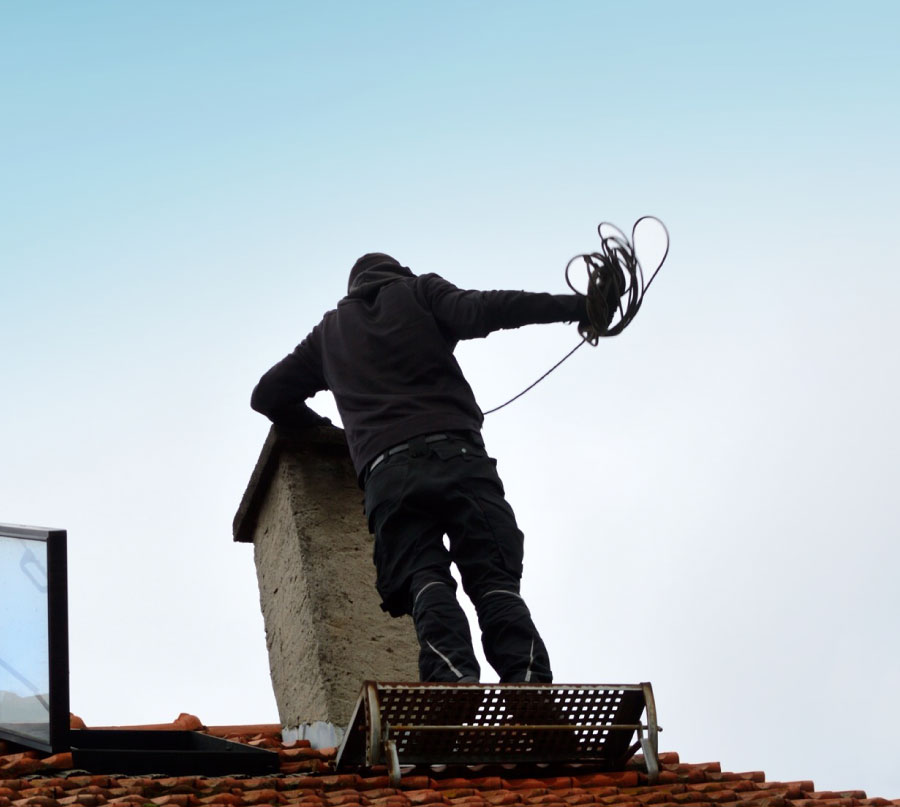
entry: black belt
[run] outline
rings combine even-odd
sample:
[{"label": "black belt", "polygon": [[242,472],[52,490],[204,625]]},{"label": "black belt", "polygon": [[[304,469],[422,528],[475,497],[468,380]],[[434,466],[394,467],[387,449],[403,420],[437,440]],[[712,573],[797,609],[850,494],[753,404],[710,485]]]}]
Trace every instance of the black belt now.
[{"label": "black belt", "polygon": [[[369,464],[367,468],[367,474],[369,474],[382,462],[391,456],[410,449],[411,442],[406,442],[394,446],[388,449],[374,458]],[[444,433],[437,433],[424,436],[424,443],[429,444],[449,439],[449,435]]]}]

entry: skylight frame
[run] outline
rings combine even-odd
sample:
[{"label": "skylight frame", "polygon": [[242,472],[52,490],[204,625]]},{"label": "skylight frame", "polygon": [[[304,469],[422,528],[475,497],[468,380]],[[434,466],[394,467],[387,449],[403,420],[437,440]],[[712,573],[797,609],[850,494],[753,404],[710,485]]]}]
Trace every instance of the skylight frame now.
[{"label": "skylight frame", "polygon": [[67,581],[67,530],[22,525],[0,524],[0,536],[46,544],[46,560],[47,588],[46,593],[48,684],[48,736],[47,740],[24,731],[14,729],[15,723],[0,723],[0,738],[35,749],[52,753],[69,750],[69,673]]}]

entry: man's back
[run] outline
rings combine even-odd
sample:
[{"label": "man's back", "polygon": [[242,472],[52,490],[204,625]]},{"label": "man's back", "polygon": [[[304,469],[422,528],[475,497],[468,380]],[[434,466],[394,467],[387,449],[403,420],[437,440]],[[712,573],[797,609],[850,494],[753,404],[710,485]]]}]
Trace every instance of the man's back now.
[{"label": "man's back", "polygon": [[483,418],[473,394],[452,352],[457,340],[441,328],[429,305],[435,287],[445,282],[433,275],[419,278],[399,278],[373,290],[368,296],[350,294],[325,316],[317,331],[309,336],[307,348],[318,353],[327,387],[333,392],[358,469],[383,449],[421,433],[437,430],[479,431]]}]

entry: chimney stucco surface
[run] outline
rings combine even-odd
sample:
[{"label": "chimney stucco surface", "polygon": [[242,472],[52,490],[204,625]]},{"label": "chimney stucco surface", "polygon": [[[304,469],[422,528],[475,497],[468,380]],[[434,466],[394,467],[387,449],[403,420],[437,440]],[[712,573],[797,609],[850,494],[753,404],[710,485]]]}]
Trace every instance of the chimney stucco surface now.
[{"label": "chimney stucco surface", "polygon": [[343,728],[349,723],[363,680],[417,681],[418,644],[410,617],[393,618],[382,611],[376,590],[371,538],[363,514],[362,497],[341,430],[332,427],[301,435],[284,435],[272,428],[235,520],[235,540],[253,542],[272,681],[281,722],[286,729],[322,720]]}]

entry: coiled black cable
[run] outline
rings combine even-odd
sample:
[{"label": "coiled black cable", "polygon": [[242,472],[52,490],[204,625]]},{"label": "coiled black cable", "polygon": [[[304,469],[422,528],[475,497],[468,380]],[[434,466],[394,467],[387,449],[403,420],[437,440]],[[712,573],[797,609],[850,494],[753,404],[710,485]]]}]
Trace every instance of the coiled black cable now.
[{"label": "coiled black cable", "polygon": [[[633,320],[639,311],[646,293],[666,259],[669,248],[669,233],[663,222],[654,216],[643,216],[634,223],[631,241],[616,226],[602,221],[597,228],[601,243],[599,251],[577,255],[570,259],[565,268],[566,283],[574,293],[582,294],[574,285],[570,276],[571,268],[581,259],[587,272],[586,304],[586,319],[577,325],[582,341],[534,382],[503,404],[483,412],[485,416],[505,407],[524,395],[544,379],[586,343],[596,346],[600,339],[614,336],[622,332]],[[662,229],[665,239],[664,251],[648,281],[644,283],[644,273],[635,251],[638,227],[645,221],[655,221]]]},{"label": "coiled black cable", "polygon": [[[601,244],[599,251],[575,256],[568,263],[565,270],[565,279],[572,292],[580,293],[573,283],[569,272],[579,259],[583,261],[587,274],[586,302],[588,322],[579,324],[579,332],[585,340],[596,346],[600,338],[614,336],[622,332],[633,320],[640,309],[645,294],[665,260],[669,246],[668,230],[658,218],[651,216],[643,216],[634,223],[631,241],[617,228],[606,221],[597,226]],[[645,285],[643,270],[635,252],[635,244],[638,228],[644,221],[654,221],[659,224],[665,236],[665,250],[650,278]]]}]

